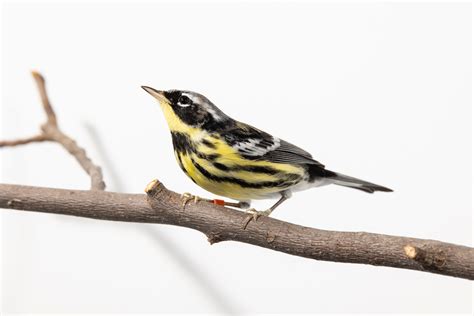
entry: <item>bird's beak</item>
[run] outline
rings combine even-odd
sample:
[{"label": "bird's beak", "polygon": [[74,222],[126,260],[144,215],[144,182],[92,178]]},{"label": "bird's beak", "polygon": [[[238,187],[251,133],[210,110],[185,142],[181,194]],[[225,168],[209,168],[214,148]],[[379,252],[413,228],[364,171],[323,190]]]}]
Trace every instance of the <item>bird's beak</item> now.
[{"label": "bird's beak", "polygon": [[146,86],[141,86],[143,89],[159,101],[169,103],[169,100],[165,97],[164,92],[165,91],[160,91],[150,87]]}]

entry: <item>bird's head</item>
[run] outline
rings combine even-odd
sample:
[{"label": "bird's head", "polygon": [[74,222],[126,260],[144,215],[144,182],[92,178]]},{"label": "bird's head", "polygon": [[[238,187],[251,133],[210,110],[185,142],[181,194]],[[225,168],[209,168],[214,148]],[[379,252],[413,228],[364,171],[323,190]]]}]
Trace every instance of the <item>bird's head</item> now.
[{"label": "bird's head", "polygon": [[159,102],[169,126],[172,131],[185,131],[182,129],[191,127],[198,128],[203,128],[224,122],[229,118],[210,101],[204,96],[198,93],[190,91],[175,90],[161,91],[143,85],[142,88],[159,101]]}]

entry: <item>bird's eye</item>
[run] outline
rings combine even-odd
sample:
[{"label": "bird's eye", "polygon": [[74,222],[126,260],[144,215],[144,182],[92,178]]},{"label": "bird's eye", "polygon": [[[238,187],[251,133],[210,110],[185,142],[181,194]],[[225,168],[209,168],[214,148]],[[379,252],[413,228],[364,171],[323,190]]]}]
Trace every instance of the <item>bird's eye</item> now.
[{"label": "bird's eye", "polygon": [[178,104],[182,106],[187,106],[191,105],[192,102],[191,101],[187,96],[183,95],[181,96],[180,96],[178,100]]}]

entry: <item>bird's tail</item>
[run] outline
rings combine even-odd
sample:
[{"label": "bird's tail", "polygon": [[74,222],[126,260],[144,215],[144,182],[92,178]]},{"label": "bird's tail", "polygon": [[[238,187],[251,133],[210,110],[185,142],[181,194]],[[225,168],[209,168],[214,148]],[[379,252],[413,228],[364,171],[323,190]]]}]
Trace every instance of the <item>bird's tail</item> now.
[{"label": "bird's tail", "polygon": [[327,170],[326,169],[327,173],[325,178],[334,184],[347,187],[356,189],[361,190],[368,193],[373,193],[376,191],[390,192],[394,191],[389,188],[372,183],[352,177],[348,176],[338,173]]}]

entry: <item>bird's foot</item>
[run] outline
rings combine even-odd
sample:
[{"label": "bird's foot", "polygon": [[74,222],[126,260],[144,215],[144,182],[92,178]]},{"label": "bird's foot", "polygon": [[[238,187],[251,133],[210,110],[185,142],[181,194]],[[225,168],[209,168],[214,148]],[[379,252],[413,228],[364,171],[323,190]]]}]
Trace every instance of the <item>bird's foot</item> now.
[{"label": "bird's foot", "polygon": [[196,203],[201,200],[206,200],[198,196],[194,195],[193,195],[190,193],[186,192],[181,195],[182,206],[184,210],[186,204],[192,200]]},{"label": "bird's foot", "polygon": [[268,216],[271,214],[272,210],[270,209],[264,210],[266,211],[258,211],[254,209],[256,208],[249,208],[251,209],[247,209],[246,212],[247,213],[249,214],[249,217],[254,218],[252,219],[256,222],[259,217],[264,216]]},{"label": "bird's foot", "polygon": [[249,222],[253,219],[254,222],[256,222],[260,216],[268,216],[271,214],[272,210],[270,209],[268,209],[264,211],[258,211],[254,208],[249,208],[251,209],[247,209],[246,212],[248,215],[245,220],[244,222],[243,229],[244,229],[248,226]]}]

